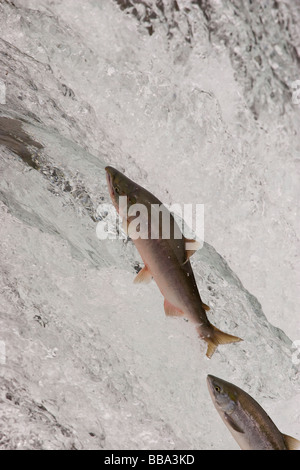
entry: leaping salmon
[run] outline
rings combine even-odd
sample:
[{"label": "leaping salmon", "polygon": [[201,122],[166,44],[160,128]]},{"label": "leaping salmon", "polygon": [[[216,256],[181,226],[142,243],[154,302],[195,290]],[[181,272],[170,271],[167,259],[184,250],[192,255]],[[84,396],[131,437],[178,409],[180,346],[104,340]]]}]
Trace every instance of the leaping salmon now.
[{"label": "leaping salmon", "polygon": [[207,375],[208,388],[214,404],[222,419],[242,450],[297,450],[300,446],[300,441],[290,436],[281,433],[268,415],[260,405],[247,393],[235,385],[212,375]]},{"label": "leaping salmon", "polygon": [[[208,345],[206,355],[211,358],[218,345],[241,341],[241,338],[222,332],[209,322],[206,312],[209,308],[202,302],[190,262],[189,258],[199,247],[196,241],[184,238],[173,216],[163,204],[151,193],[111,166],[105,168],[110,196],[115,207],[125,224],[124,228],[132,239],[143,260],[145,267],[136,275],[135,282],[149,282],[153,277],[164,297],[164,306],[165,314],[169,316],[182,316],[194,322],[199,335]],[[163,235],[163,228],[160,222],[160,214],[162,214],[162,220],[169,220],[169,235],[166,239]],[[122,199],[126,200],[126,204],[123,208]],[[190,244],[194,244],[194,249],[190,249]],[[188,251],[186,247],[187,241],[189,245]],[[133,225],[136,230],[132,229]]]}]

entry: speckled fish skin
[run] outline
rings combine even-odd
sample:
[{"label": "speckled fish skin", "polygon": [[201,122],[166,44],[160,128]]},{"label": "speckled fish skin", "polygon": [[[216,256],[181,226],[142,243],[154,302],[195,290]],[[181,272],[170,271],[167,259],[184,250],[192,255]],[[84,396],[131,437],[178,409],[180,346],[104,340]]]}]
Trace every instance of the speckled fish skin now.
[{"label": "speckled fish skin", "polygon": [[208,375],[207,380],[208,388],[213,402],[222,419],[242,450],[291,450],[297,448],[300,442],[291,437],[281,433],[269,416],[259,404],[247,393],[235,385],[212,375]]},{"label": "speckled fish skin", "polygon": [[[142,272],[138,274],[136,282],[145,282],[153,277],[165,299],[164,306],[166,315],[183,316],[195,323],[199,336],[207,342],[208,346],[206,355],[210,358],[219,344],[241,341],[238,337],[230,335],[219,330],[209,322],[204,307],[209,308],[202,303],[185,245],[186,239],[180,234],[180,238],[174,238],[174,229],[179,231],[179,227],[173,217],[163,205],[162,210],[167,212],[170,222],[170,235],[168,239],[161,237],[161,226],[155,227],[160,236],[156,239],[151,239],[151,229],[153,229],[153,217],[150,222],[151,207],[156,204],[162,204],[157,198],[148,191],[128,178],[117,170],[111,167],[106,167],[106,173],[109,192],[115,207],[119,212],[119,196],[126,196],[128,207],[134,204],[142,204],[148,208],[146,225],[148,232],[148,238],[138,238],[133,240],[145,264]],[[127,223],[130,229],[130,223],[135,217],[127,216]],[[126,214],[120,214],[122,218]]]}]

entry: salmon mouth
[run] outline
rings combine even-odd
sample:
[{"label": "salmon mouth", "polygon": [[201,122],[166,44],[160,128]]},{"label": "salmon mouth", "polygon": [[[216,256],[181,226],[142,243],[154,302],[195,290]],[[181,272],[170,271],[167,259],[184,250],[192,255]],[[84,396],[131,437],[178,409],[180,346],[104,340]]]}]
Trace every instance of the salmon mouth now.
[{"label": "salmon mouth", "polygon": [[215,378],[214,376],[209,374],[208,376],[207,374],[207,384],[210,392],[211,390],[212,392],[213,386],[213,381]]}]

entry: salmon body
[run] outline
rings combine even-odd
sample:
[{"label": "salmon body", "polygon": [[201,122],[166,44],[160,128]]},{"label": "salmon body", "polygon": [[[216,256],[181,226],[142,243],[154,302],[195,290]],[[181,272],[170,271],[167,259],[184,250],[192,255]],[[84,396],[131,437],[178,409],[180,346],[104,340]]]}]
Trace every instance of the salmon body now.
[{"label": "salmon body", "polygon": [[[238,337],[230,335],[219,330],[209,322],[206,312],[209,308],[202,302],[191,265],[189,257],[198,248],[198,244],[193,240],[187,240],[183,235],[173,216],[168,210],[154,195],[131,180],[117,170],[111,167],[106,167],[107,181],[110,195],[113,203],[125,223],[124,228],[132,239],[143,260],[145,266],[137,275],[135,282],[148,282],[153,278],[158,286],[164,298],[164,307],[166,315],[175,316],[183,316],[194,323],[200,337],[208,343],[206,355],[210,358],[219,344],[241,341]],[[194,242],[195,249],[190,249]]]}]

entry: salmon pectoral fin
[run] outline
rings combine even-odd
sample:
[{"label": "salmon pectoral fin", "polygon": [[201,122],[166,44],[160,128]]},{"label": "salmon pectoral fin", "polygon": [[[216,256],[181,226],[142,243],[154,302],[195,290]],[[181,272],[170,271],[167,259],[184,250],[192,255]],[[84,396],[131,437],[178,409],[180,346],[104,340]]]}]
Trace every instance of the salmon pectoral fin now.
[{"label": "salmon pectoral fin", "polygon": [[210,336],[205,336],[201,335],[201,331],[199,329],[199,334],[208,344],[206,355],[209,358],[211,358],[218,346],[218,345],[223,344],[227,344],[235,342],[243,341],[241,338],[225,333],[220,330],[213,325],[211,325],[212,328]]},{"label": "salmon pectoral fin", "polygon": [[174,306],[169,302],[165,299],[164,302],[164,306],[165,314],[168,316],[182,316],[183,314],[183,312]]},{"label": "salmon pectoral fin", "polygon": [[237,432],[241,433],[245,433],[244,432],[241,428],[233,419],[230,415],[225,412],[224,415],[224,417],[226,421],[232,429],[233,429]]},{"label": "salmon pectoral fin", "polygon": [[152,278],[152,275],[146,265],[145,267],[140,270],[134,280],[134,283],[147,283],[151,282]]},{"label": "salmon pectoral fin", "polygon": [[297,439],[285,434],[282,434],[283,437],[288,450],[296,450],[300,448],[300,441],[298,440]]}]

